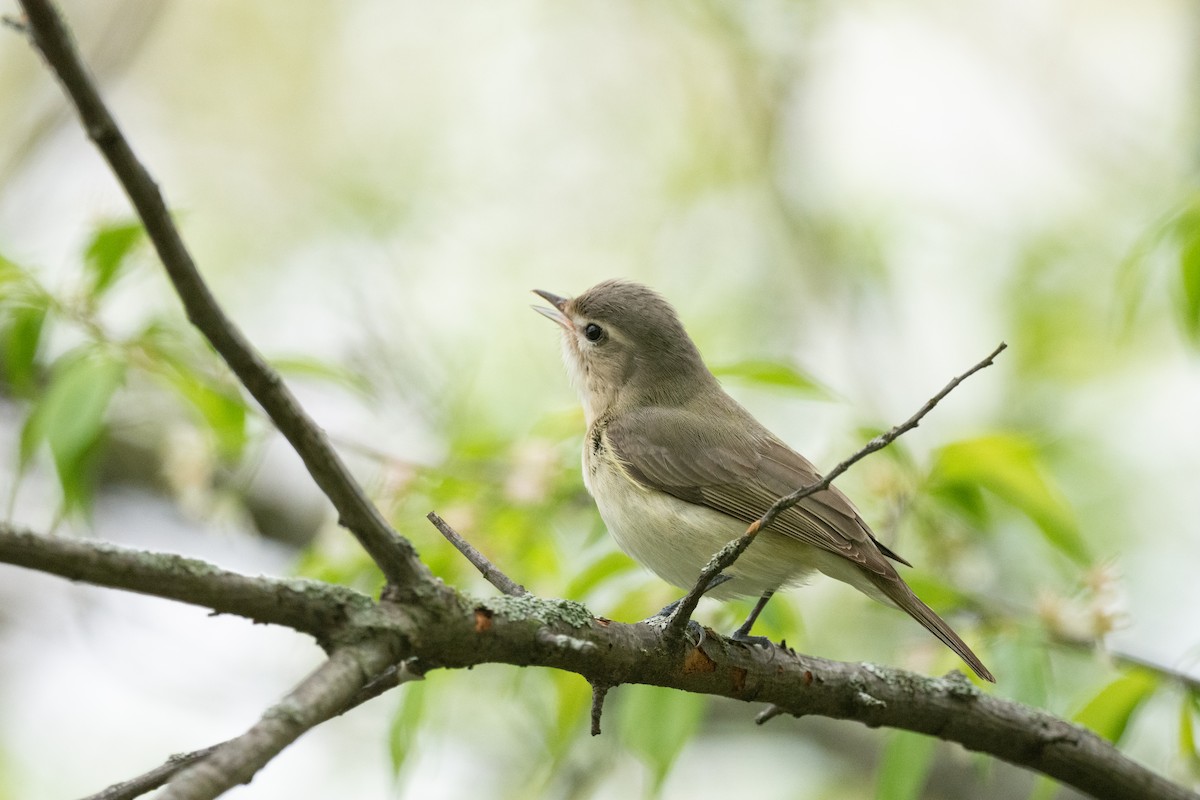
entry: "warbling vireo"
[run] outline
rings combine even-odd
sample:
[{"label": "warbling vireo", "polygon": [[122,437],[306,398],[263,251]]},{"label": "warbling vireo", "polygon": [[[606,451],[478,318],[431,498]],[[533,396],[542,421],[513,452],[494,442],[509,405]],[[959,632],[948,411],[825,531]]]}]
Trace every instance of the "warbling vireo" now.
[{"label": "warbling vireo", "polygon": [[[612,536],[625,552],[676,587],[690,588],[712,555],[740,534],[781,496],[821,479],[813,464],[778,439],[726,393],[706,366],[671,305],[651,288],[614,279],[599,284],[571,299],[536,290],[554,308],[534,307],[562,327],[565,365],[582,401],[588,426],[583,452],[583,478]],[[912,566],[876,539],[849,499],[834,487],[807,497],[777,518],[706,593],[713,597],[760,596],[757,606],[733,637],[750,641],[749,630],[771,594],[817,571],[847,583],[878,601],[904,610],[966,661],[979,676],[993,682],[993,676],[961,638],[908,587],[888,559]]]}]

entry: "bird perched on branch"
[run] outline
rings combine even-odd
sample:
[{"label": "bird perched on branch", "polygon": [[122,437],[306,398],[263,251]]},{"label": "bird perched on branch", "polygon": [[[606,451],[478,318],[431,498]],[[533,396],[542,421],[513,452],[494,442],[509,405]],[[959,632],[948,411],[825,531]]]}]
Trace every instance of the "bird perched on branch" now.
[{"label": "bird perched on branch", "polygon": [[[588,426],[583,453],[584,481],[613,537],[624,551],[674,586],[691,588],[712,555],[741,534],[781,497],[822,479],[813,464],[782,442],[725,392],[707,367],[671,305],[652,289],[630,282],[610,279],[570,299],[537,289],[552,308],[534,307],[562,327],[564,362],[583,405]],[[983,679],[995,681],[991,673],[952,628],[914,594],[890,562],[909,563],[878,541],[847,496],[832,486],[807,497],[778,516],[724,573],[710,583],[706,594],[719,599],[758,595],[759,602],[733,638],[749,641],[752,624],[774,592],[818,572],[843,581],[875,599],[905,611],[961,657]]]}]

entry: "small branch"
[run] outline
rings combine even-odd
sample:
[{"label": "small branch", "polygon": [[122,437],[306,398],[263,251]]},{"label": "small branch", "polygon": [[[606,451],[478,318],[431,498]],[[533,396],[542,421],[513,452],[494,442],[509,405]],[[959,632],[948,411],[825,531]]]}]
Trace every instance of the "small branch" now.
[{"label": "small branch", "polygon": [[391,647],[377,640],[336,650],[328,660],[279,703],[266,711],[260,721],[244,734],[220,745],[206,757],[186,767],[171,779],[159,800],[211,800],[233,787],[247,782],[278,753],[310,729],[343,711],[356,694],[368,684],[372,676],[381,673],[396,657]]},{"label": "small branch", "polygon": [[611,687],[605,684],[593,681],[592,686],[591,727],[590,731],[592,736],[597,736],[601,734],[601,718],[605,699],[607,694]]},{"label": "small branch", "polygon": [[[845,663],[782,651],[740,647],[714,636],[681,663],[676,650],[663,647],[662,631],[649,626],[595,619],[568,604],[530,599],[496,605],[481,628],[478,604],[450,590],[430,593],[421,602],[375,603],[360,595],[348,605],[337,592],[309,592],[292,598],[329,606],[320,618],[345,617],[336,641],[356,643],[352,654],[337,648],[330,660],[342,675],[330,693],[308,689],[309,680],[244,736],[227,743],[188,770],[208,769],[215,763],[223,785],[248,778],[268,758],[309,727],[430,668],[460,669],[493,663],[567,670],[581,675],[595,687],[637,683],[774,705],[763,714],[818,715],[904,729],[954,742],[1037,771],[1096,796],[1113,800],[1200,800],[1199,796],[1152,773],[1094,734],[1043,711],[983,693],[958,673],[938,680],[876,665]],[[0,535],[0,549],[23,537],[38,547],[80,543],[10,535]],[[399,651],[411,654],[398,669],[390,670]],[[39,567],[28,558],[7,558],[10,562]],[[197,562],[182,558],[179,563],[193,569]],[[48,570],[71,578],[71,569]]]},{"label": "small branch", "polygon": [[352,589],[314,581],[248,576],[218,568],[208,562],[176,555],[129,549],[102,542],[62,536],[47,536],[17,529],[0,522],[0,561],[95,585],[127,590],[209,608],[219,613],[241,616],[256,622],[278,624],[311,635],[323,643],[344,622],[347,608],[369,605],[370,599]]},{"label": "small branch", "polygon": [[24,35],[29,34],[28,23],[24,20],[7,14],[0,17],[0,23],[18,33]]},{"label": "small branch", "polygon": [[[191,765],[212,755],[217,749],[230,744],[234,739],[190,752],[173,755],[163,764],[137,777],[114,785],[83,800],[132,800],[164,785],[175,775]],[[413,670],[409,660],[390,666],[384,672],[361,689],[335,716],[339,716],[396,687],[410,681],[423,679],[423,675]]]},{"label": "small branch", "polygon": [[137,156],[104,103],[62,20],[49,0],[22,0],[33,42],[66,90],[88,135],[105,158],[135,208],[192,323],[201,331],[303,460],[311,476],[338,511],[339,522],[351,531],[379,566],[390,583],[403,587],[432,579],[409,542],[395,532],[369,500],[329,442],[325,433],[305,412],[292,393],[221,308],[201,276],[174,223],[160,189]]},{"label": "small branch", "polygon": [[743,535],[732,541],[715,554],[702,571],[693,587],[681,601],[667,622],[666,633],[674,638],[682,637],[687,625],[710,581],[732,565],[750,545],[759,532],[770,525],[782,513],[809,496],[828,489],[833,482],[861,459],[887,446],[905,433],[917,427],[924,416],[961,383],[975,373],[992,364],[995,358],[1008,346],[1002,343],[986,357],[965,372],[955,377],[907,420],[872,440],[859,450],[836,466],[820,480],[780,498],[757,520],[751,523]]},{"label": "small branch", "polygon": [[406,683],[425,679],[424,672],[420,669],[416,658],[410,658],[397,664],[391,665],[358,692],[335,717],[343,714],[362,704]]},{"label": "small branch", "polygon": [[229,744],[228,741],[189,752],[170,756],[164,764],[134,778],[113,785],[95,794],[90,795],[82,800],[131,800],[159,788],[164,785],[174,776],[187,767],[209,756],[219,748]]},{"label": "small branch", "polygon": [[481,574],[487,581],[504,594],[511,596],[523,596],[529,594],[526,588],[512,580],[487,559],[482,553],[458,533],[435,512],[431,511],[426,517],[437,529]]},{"label": "small branch", "polygon": [[772,719],[785,713],[784,709],[777,705],[771,705],[755,716],[755,723],[758,725],[763,725]]}]

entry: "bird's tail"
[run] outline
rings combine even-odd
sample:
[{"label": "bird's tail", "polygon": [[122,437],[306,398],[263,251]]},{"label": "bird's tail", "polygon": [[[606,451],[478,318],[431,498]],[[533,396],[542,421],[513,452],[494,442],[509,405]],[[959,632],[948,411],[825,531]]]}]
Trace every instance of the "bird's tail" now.
[{"label": "bird's tail", "polygon": [[891,576],[881,575],[868,570],[862,570],[873,584],[893,603],[916,620],[963,659],[980,678],[995,683],[995,678],[970,648],[954,631],[950,626],[921,600],[915,594],[898,575]]}]

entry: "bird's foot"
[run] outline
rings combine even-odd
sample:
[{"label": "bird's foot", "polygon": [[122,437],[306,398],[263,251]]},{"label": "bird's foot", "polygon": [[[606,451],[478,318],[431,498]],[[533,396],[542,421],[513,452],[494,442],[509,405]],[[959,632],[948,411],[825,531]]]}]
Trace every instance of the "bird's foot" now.
[{"label": "bird's foot", "polygon": [[[681,601],[675,601],[648,618],[641,620],[639,624],[646,624],[659,629],[665,628],[672,615]],[[689,619],[686,626],[685,632],[686,638],[696,647],[700,647],[707,638],[706,628],[694,620]]]},{"label": "bird's foot", "polygon": [[728,637],[733,641],[750,646],[754,646],[761,647],[765,649],[777,647],[769,638],[764,636],[750,635],[739,628]]},{"label": "bird's foot", "polygon": [[648,622],[660,618],[666,619],[672,615],[682,602],[683,597],[668,604],[650,617],[643,621]]}]

